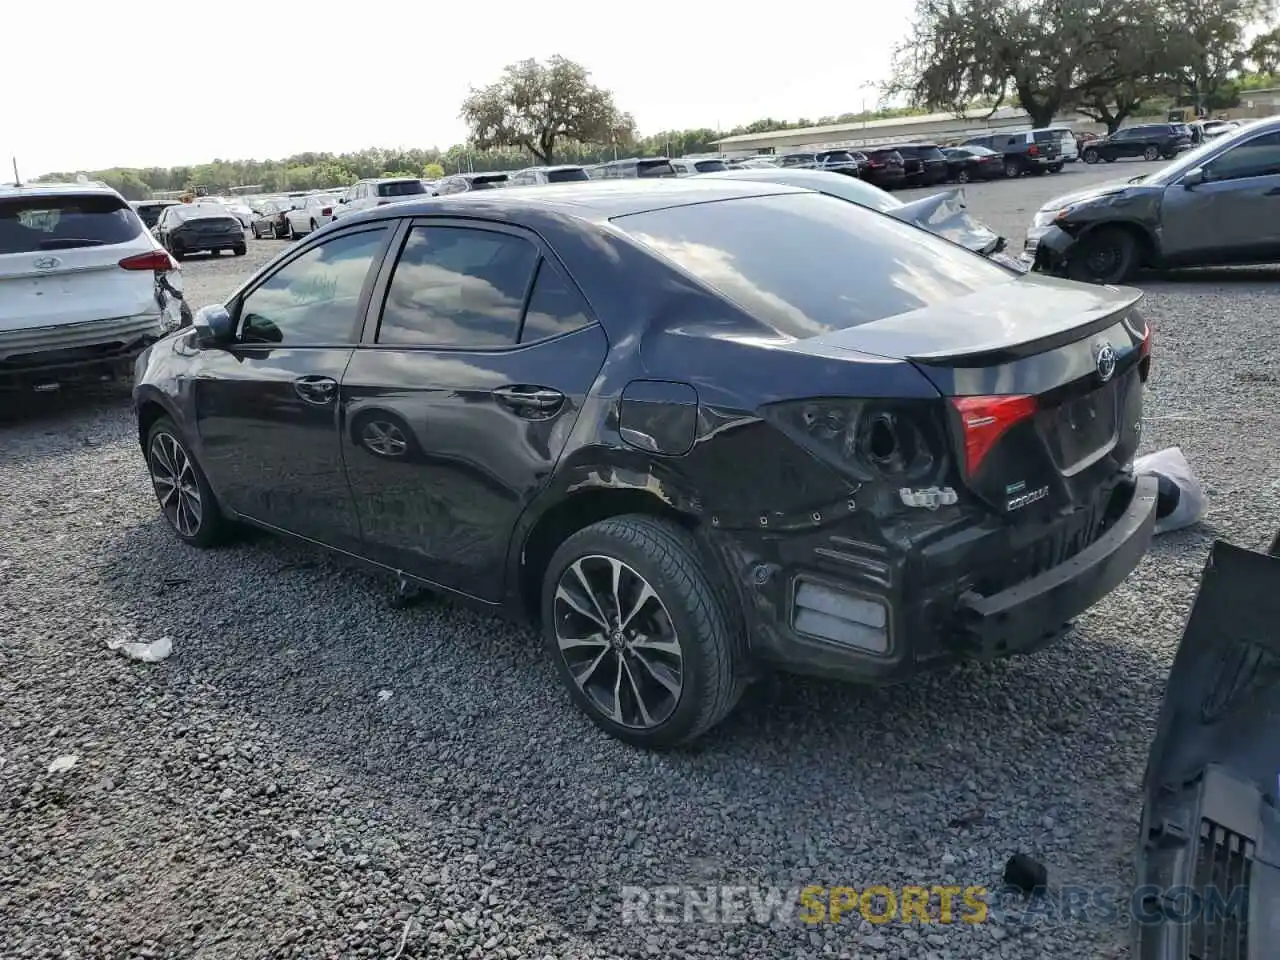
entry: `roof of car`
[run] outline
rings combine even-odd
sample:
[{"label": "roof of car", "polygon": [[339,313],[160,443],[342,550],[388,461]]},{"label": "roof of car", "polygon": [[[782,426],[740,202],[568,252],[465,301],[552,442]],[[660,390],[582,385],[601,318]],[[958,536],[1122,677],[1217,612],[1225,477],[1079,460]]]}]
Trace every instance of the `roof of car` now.
[{"label": "roof of car", "polygon": [[445,197],[401,201],[395,204],[358,212],[341,220],[343,224],[391,217],[445,215],[503,215],[504,219],[520,220],[522,214],[557,213],[588,221],[601,222],[612,218],[677,206],[747,197],[812,192],[807,190],[773,183],[761,184],[728,179],[704,179],[700,177],[610,180],[546,185],[537,187],[510,187],[500,190],[457,194]]},{"label": "roof of car", "polygon": [[49,182],[16,184],[0,184],[0,197],[51,196],[74,195],[101,195],[120,196],[117,192],[105,183],[94,181],[88,182],[60,183]]}]

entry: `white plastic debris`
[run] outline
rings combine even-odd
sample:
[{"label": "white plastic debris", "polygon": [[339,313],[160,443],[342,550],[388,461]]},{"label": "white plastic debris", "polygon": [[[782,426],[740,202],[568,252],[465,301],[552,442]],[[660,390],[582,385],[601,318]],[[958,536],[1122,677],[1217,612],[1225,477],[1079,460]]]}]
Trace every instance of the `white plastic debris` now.
[{"label": "white plastic debris", "polygon": [[162,661],[172,654],[172,638],[165,636],[153,641],[131,640],[126,636],[120,638],[107,641],[107,648],[120,653],[127,658],[144,663],[154,663]]},{"label": "white plastic debris", "polygon": [[77,755],[64,755],[54,759],[47,770],[51,774],[58,774],[66,772],[72,769],[77,763],[79,759]]},{"label": "white plastic debris", "polygon": [[378,692],[377,696],[378,702],[383,703],[387,702],[392,697],[393,693],[390,689],[383,689]]},{"label": "white plastic debris", "polygon": [[1203,516],[1207,506],[1207,497],[1201,484],[1194,475],[1188,462],[1179,447],[1171,447],[1137,458],[1134,464],[1134,472],[1140,476],[1155,476],[1160,484],[1158,496],[1156,534],[1164,533],[1184,528],[1199,521]]}]

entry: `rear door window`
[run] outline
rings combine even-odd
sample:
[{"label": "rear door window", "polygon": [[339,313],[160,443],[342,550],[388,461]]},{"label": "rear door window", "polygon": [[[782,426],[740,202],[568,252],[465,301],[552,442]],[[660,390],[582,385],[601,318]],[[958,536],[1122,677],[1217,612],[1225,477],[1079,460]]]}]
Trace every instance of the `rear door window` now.
[{"label": "rear door window", "polygon": [[546,260],[542,260],[530,297],[520,336],[520,342],[525,343],[546,339],[576,330],[593,322],[581,294],[565,277],[559,270]]},{"label": "rear door window", "polygon": [[727,166],[723,160],[716,159],[695,161],[693,165],[698,173],[721,172],[728,170]]},{"label": "rear door window", "polygon": [[783,334],[798,338],[815,336],[953,300],[983,288],[1013,282],[1010,273],[978,255],[889,216],[857,209],[845,201],[819,194],[794,194],[702,203],[617,217],[612,222],[633,238]]},{"label": "rear door window", "polygon": [[390,280],[377,336],[378,344],[389,345],[477,348],[514,345],[519,333],[522,309],[539,253],[530,241],[507,233],[460,227],[430,226],[411,229]]},{"label": "rear door window", "polygon": [[126,243],[135,239],[143,232],[143,224],[123,200],[109,195],[77,196],[13,197],[0,199],[0,255],[88,247]]}]

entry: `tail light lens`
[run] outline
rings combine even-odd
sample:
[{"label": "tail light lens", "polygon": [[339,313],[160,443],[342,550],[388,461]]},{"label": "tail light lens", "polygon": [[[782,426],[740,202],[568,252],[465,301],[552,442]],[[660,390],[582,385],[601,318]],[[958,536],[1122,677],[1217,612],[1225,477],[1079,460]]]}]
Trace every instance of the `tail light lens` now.
[{"label": "tail light lens", "polygon": [[1039,149],[1035,144],[1031,144],[1028,150],[1028,155],[1034,157],[1039,155]]},{"label": "tail light lens", "polygon": [[165,250],[155,250],[149,252],[136,255],[120,260],[118,266],[126,270],[139,271],[165,272],[178,269],[178,265]]},{"label": "tail light lens", "polygon": [[1013,427],[1034,415],[1038,408],[1037,397],[1025,395],[954,397],[950,402],[958,413],[964,445],[966,471],[968,476],[974,476],[987,455],[999,440]]},{"label": "tail light lens", "polygon": [[332,216],[332,207],[324,207],[321,211],[321,216]]}]

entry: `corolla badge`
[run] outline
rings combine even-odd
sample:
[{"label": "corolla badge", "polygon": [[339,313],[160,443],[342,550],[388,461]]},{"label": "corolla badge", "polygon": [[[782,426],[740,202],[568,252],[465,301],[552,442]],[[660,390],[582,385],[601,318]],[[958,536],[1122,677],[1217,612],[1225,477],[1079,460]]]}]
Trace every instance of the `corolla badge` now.
[{"label": "corolla badge", "polygon": [[61,259],[55,256],[43,256],[36,258],[33,262],[34,268],[38,270],[50,270],[62,265]]},{"label": "corolla badge", "polygon": [[1105,383],[1114,375],[1117,363],[1116,351],[1111,343],[1106,340],[1095,344],[1093,348],[1093,355],[1098,375],[1101,381]]}]

